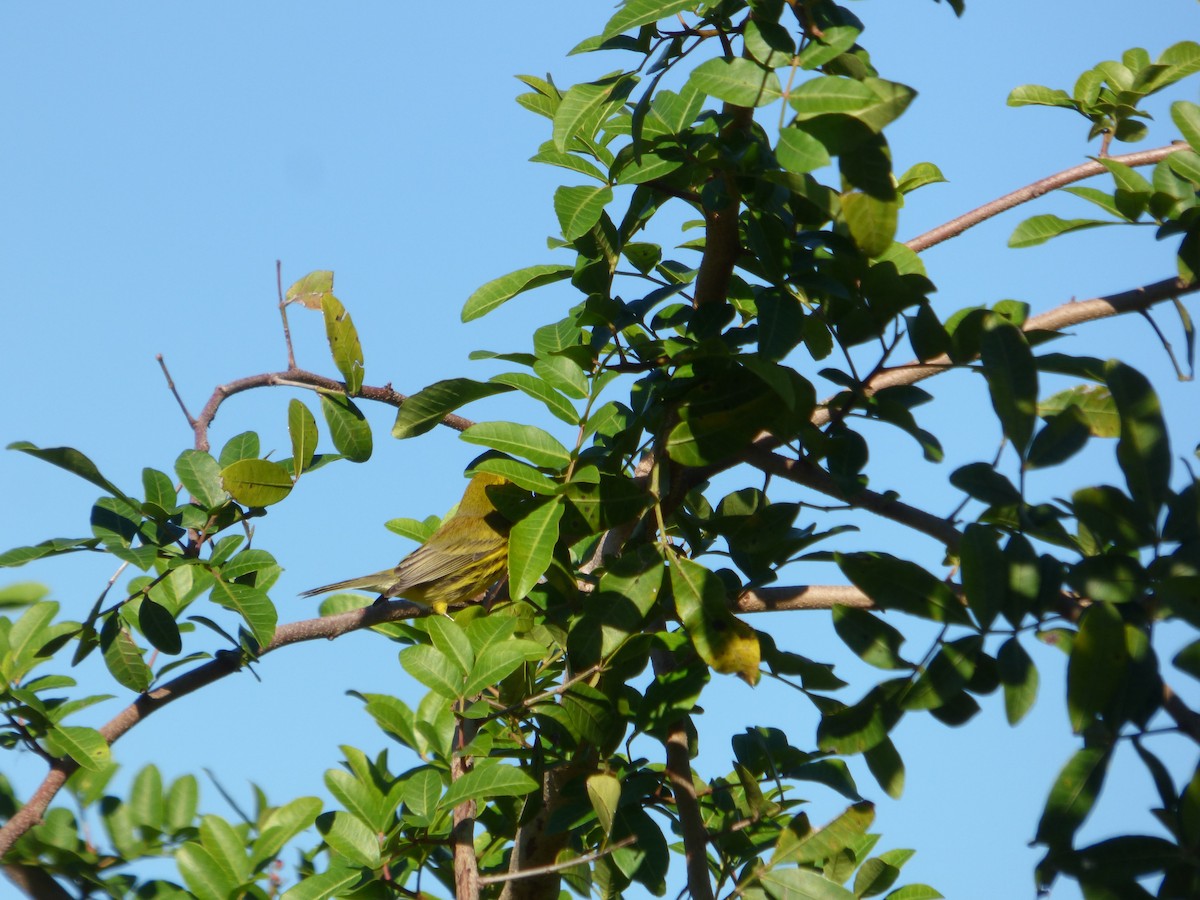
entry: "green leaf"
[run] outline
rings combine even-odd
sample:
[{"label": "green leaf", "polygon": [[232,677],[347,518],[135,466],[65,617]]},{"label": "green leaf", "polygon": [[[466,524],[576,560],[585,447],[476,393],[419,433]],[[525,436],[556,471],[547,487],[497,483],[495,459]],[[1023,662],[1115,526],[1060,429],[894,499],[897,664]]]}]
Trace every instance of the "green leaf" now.
[{"label": "green leaf", "polygon": [[820,36],[810,35],[810,40],[796,58],[796,63],[801,69],[812,70],[836,58],[852,48],[861,32],[861,28],[850,24],[823,27]]},{"label": "green leaf", "polygon": [[173,482],[167,474],[155,469],[147,467],[143,469],[142,476],[145,501],[165,513],[174,509],[177,504],[177,491]]},{"label": "green leaf", "polygon": [[283,894],[283,900],[328,900],[332,897],[344,896],[352,888],[362,880],[361,868],[350,867],[343,861],[337,860],[324,872],[306,877]]},{"label": "green leaf", "polygon": [[893,609],[940,622],[968,625],[970,620],[961,602],[948,585],[914,563],[881,553],[854,553],[850,554],[835,554],[835,561],[850,580],[883,609]]},{"label": "green leaf", "polygon": [[167,792],[165,801],[164,816],[168,832],[174,834],[192,825],[198,806],[198,784],[195,776],[188,774],[180,777],[173,782]]},{"label": "green leaf", "polygon": [[360,341],[351,317],[339,300],[330,293],[323,296],[321,302],[327,337],[335,365],[343,377],[348,395],[356,395],[361,388],[363,380],[363,355]]},{"label": "green leaf", "polygon": [[1075,733],[1081,733],[1095,717],[1107,709],[1127,675],[1129,656],[1121,614],[1111,603],[1093,603],[1083,613],[1070,655],[1067,673],[1067,697],[1070,722]]},{"label": "green leaf", "polygon": [[588,233],[598,222],[605,208],[613,199],[612,189],[605,185],[600,186],[561,186],[556,189],[554,196],[554,208],[565,240],[573,241]]},{"label": "green leaf", "polygon": [[212,587],[210,596],[213,601],[222,607],[236,611],[243,619],[261,648],[267,647],[273,637],[277,621],[277,611],[264,591],[248,585],[218,581]]},{"label": "green leaf", "polygon": [[102,632],[101,643],[105,665],[118,683],[129,689],[140,693],[147,690],[152,680],[152,672],[143,658],[141,649],[135,643],[127,630],[119,626],[119,620],[114,615],[107,622]]},{"label": "green leaf", "polygon": [[104,770],[111,762],[111,753],[109,745],[96,729],[79,726],[67,726],[55,725],[46,733],[46,745],[51,754],[58,757],[68,757],[75,761],[81,768],[95,772]]},{"label": "green leaf", "polygon": [[1154,189],[1151,183],[1129,166],[1116,160],[1105,157],[1098,157],[1097,161],[1107,169],[1113,176],[1115,184],[1114,204],[1121,216],[1129,221],[1135,221],[1145,212]]},{"label": "green leaf", "polygon": [[255,866],[267,860],[275,858],[287,843],[314,823],[321,811],[322,803],[317,797],[301,796],[269,812],[259,823],[259,834],[251,848],[250,863]]},{"label": "green leaf", "polygon": [[1170,110],[1172,120],[1180,130],[1184,138],[1194,151],[1200,152],[1200,106],[1187,101],[1180,100],[1172,103]]},{"label": "green leaf", "polygon": [[148,597],[144,597],[138,607],[138,625],[142,632],[154,647],[162,652],[174,655],[182,652],[182,642],[179,628],[174,616],[164,607]]},{"label": "green leaf", "polygon": [[1032,435],[1036,413],[1038,386],[1037,372],[1030,349],[1022,331],[1010,322],[997,315],[991,315],[985,321],[981,337],[981,357],[992,403],[1004,432],[1020,456],[1024,459]]},{"label": "green leaf", "polygon": [[943,645],[914,683],[911,690],[902,696],[902,707],[909,710],[920,709],[936,710],[956,702],[974,672],[981,639],[976,636],[969,636]]},{"label": "green leaf", "polygon": [[528,373],[517,372],[498,375],[491,379],[492,383],[504,385],[518,389],[527,395],[542,402],[554,416],[570,425],[578,426],[580,418],[579,413],[565,396],[542,379]]},{"label": "green leaf", "polygon": [[239,883],[245,881],[250,876],[250,867],[244,840],[227,821],[217,815],[207,815],[202,818],[199,831],[202,845],[211,854],[214,861]]},{"label": "green leaf", "polygon": [[1006,562],[998,545],[996,533],[984,525],[973,523],[966,526],[959,551],[964,593],[968,604],[983,630],[988,630],[1004,607],[1008,574]]},{"label": "green leaf", "polygon": [[479,653],[469,673],[462,691],[463,696],[472,697],[491,685],[497,684],[526,662],[534,662],[542,659],[547,655],[545,646],[535,641],[515,639],[489,644]]},{"label": "green leaf", "polygon": [[11,626],[7,634],[6,646],[4,655],[15,661],[32,662],[33,658],[45,644],[49,636],[49,627],[60,608],[58,603],[53,601],[43,601],[30,606]]},{"label": "green leaf", "polygon": [[1177,653],[1172,661],[1174,666],[1194,678],[1200,680],[1200,640],[1195,640]]},{"label": "green leaf", "polygon": [[844,887],[823,877],[820,873],[806,869],[789,869],[770,869],[759,876],[759,881],[768,896],[777,900],[854,900],[855,895]]},{"label": "green leaf", "polygon": [[1029,105],[1041,105],[1071,109],[1076,109],[1076,103],[1066,92],[1058,89],[1053,89],[1039,85],[1028,84],[1019,86],[1011,91],[1007,100],[1007,105],[1015,107]]},{"label": "green leaf", "polygon": [[164,827],[164,807],[163,786],[161,774],[155,765],[149,764],[142,768],[135,777],[129,793],[129,804],[132,820],[135,824],[162,831]]},{"label": "green leaf", "polygon": [[1168,494],[1171,468],[1171,454],[1167,431],[1160,402],[1149,381],[1138,371],[1116,360],[1110,360],[1106,367],[1106,379],[1121,419],[1121,425],[1117,448],[1117,458],[1134,501],[1139,504],[1150,522],[1156,521]]},{"label": "green leaf", "polygon": [[258,435],[254,432],[248,431],[234,436],[226,442],[218,456],[218,463],[223,468],[242,459],[257,457],[260,452],[260,443]]},{"label": "green leaf", "polygon": [[807,871],[802,869],[785,869],[777,868],[786,863],[798,863],[802,865],[823,865],[846,848],[854,846],[865,835],[875,816],[873,803],[863,801],[850,806],[841,814],[822,828],[812,830],[798,842],[791,842],[785,847],[778,847],[771,859],[774,872]]},{"label": "green leaf", "polygon": [[549,479],[533,466],[505,456],[490,456],[477,463],[468,474],[479,472],[489,472],[503,476],[517,486],[541,495],[553,494],[559,489],[558,485]]},{"label": "green leaf", "polygon": [[557,497],[532,508],[524,518],[514,524],[510,532],[508,562],[510,596],[515,600],[520,600],[527,596],[550,565],[559,533],[559,524],[564,511],[564,505]]},{"label": "green leaf", "polygon": [[318,433],[315,418],[305,404],[296,398],[289,400],[288,411],[288,427],[292,448],[294,470],[298,476],[312,464],[318,439]]},{"label": "green leaf", "polygon": [[1076,405],[1069,405],[1061,412],[1047,417],[1045,426],[1035,435],[1029,450],[1026,461],[1027,468],[1032,469],[1048,467],[1061,464],[1069,459],[1085,446],[1092,431],[1083,412]]},{"label": "green leaf", "polygon": [[100,544],[100,539],[93,537],[76,539],[58,538],[45,541],[33,546],[13,548],[0,554],[0,567],[17,567],[38,559],[94,548]]},{"label": "green leaf", "polygon": [[1023,719],[1035,702],[1039,684],[1039,676],[1031,658],[1020,643],[1016,636],[1008,639],[1001,647],[997,655],[997,659],[1000,679],[1003,686],[1006,717],[1010,725],[1015,725]]},{"label": "green leaf", "polygon": [[536,427],[505,422],[481,422],[472,426],[461,434],[461,439],[467,442],[485,446],[529,460],[535,465],[550,468],[561,468],[569,462],[570,453],[560,442],[548,433]]},{"label": "green leaf", "polygon": [[323,837],[331,849],[354,864],[374,869],[381,865],[379,837],[365,823],[347,812],[339,811],[330,816],[327,830],[323,830]]},{"label": "green leaf", "polygon": [[881,200],[866,193],[856,191],[841,195],[842,214],[855,242],[868,257],[878,257],[891,247],[894,240],[898,222],[899,200]]},{"label": "green leaf", "polygon": [[433,383],[405,399],[398,412],[391,434],[398,439],[406,439],[428,432],[456,409],[473,401],[509,391],[513,388],[498,379],[493,379],[493,383],[483,383],[467,378],[454,378]]},{"label": "green leaf", "polygon": [[373,784],[368,785],[343,769],[330,769],[325,772],[324,783],[332,795],[353,815],[375,831],[380,832],[386,831],[387,825],[384,820],[384,806],[385,798],[377,785]]},{"label": "green leaf", "polygon": [[1069,848],[1073,836],[1090,812],[1103,783],[1110,758],[1110,751],[1104,747],[1087,747],[1076,752],[1060,772],[1052,787],[1034,841],[1056,848]]},{"label": "green leaf", "polygon": [[897,189],[903,194],[907,194],[919,188],[929,184],[946,182],[947,180],[941,171],[935,164],[927,162],[914,164],[899,177]]},{"label": "green leaf", "polygon": [[208,510],[212,510],[226,502],[226,494],[221,485],[219,463],[207,452],[192,449],[183,451],[177,459],[175,465],[175,470],[184,487],[196,501],[200,505]]},{"label": "green leaf", "polygon": [[197,843],[189,842],[180,847],[175,855],[175,860],[185,884],[190,892],[199,900],[228,900],[239,886],[239,882],[218,863],[209,850]]},{"label": "green leaf", "polygon": [[551,140],[540,145],[538,154],[530,158],[530,161],[554,165],[584,174],[594,178],[598,181],[607,184],[607,176],[598,168],[590,162],[573,153],[558,150]]},{"label": "green leaf", "polygon": [[864,109],[877,102],[879,98],[872,90],[861,82],[850,78],[835,76],[819,76],[808,80],[793,88],[789,95],[789,102],[796,111],[799,118],[806,119],[814,116],[836,113],[853,113]]},{"label": "green leaf", "polygon": [[39,448],[27,441],[17,441],[7,445],[7,449],[22,452],[64,469],[103,489],[115,497],[128,501],[128,497],[102,474],[93,462],[79,451],[69,447]]},{"label": "green leaf", "polygon": [[1038,415],[1045,417],[1060,413],[1068,407],[1074,407],[1080,412],[1082,420],[1092,436],[1111,439],[1120,435],[1120,417],[1111,393],[1107,387],[1100,385],[1080,385],[1057,393],[1038,404]]},{"label": "green leaf", "polygon": [[856,874],[853,887],[854,895],[859,898],[881,894],[894,884],[900,873],[900,869],[896,866],[879,857],[872,857],[864,862]]},{"label": "green leaf", "polygon": [[222,486],[237,502],[250,507],[265,507],[281,501],[290,493],[293,483],[287,469],[278,463],[263,459],[242,459],[223,469],[220,474]]},{"label": "green leaf", "polygon": [[673,558],[669,570],[671,589],[680,618],[700,657],[716,671],[726,674],[736,674],[752,685],[757,682],[760,674],[761,650],[757,636],[751,628],[731,613],[728,607],[723,582],[709,569],[684,557]]},{"label": "green leaf", "polygon": [[908,669],[913,667],[900,656],[900,648],[905,639],[899,631],[868,611],[847,606],[836,605],[832,610],[833,624],[838,635],[853,652],[869,664],[882,669]]},{"label": "green leaf", "polygon": [[868,768],[882,789],[893,799],[899,799],[903,792],[906,772],[902,758],[890,738],[884,737],[880,742],[865,750],[863,755]]},{"label": "green leaf", "polygon": [[403,649],[399,656],[402,667],[415,679],[441,696],[451,700],[456,700],[463,695],[464,673],[447,655],[437,648],[429,645],[417,645]]},{"label": "green leaf", "polygon": [[290,286],[285,295],[285,302],[290,303],[295,302],[309,309],[316,310],[321,308],[322,298],[333,290],[334,273],[329,270],[315,270],[297,281]]},{"label": "green leaf", "polygon": [[322,411],[330,431],[331,437],[338,452],[353,462],[365,462],[371,457],[373,448],[372,437],[369,424],[357,406],[346,396],[339,394],[323,394],[319,394]]},{"label": "green leaf", "polygon": [[611,835],[614,820],[620,800],[621,788],[620,780],[612,774],[604,773],[598,773],[587,777],[586,786],[589,800],[606,837]]},{"label": "green leaf", "polygon": [[453,783],[440,800],[439,807],[445,811],[465,800],[481,801],[496,797],[520,797],[531,793],[539,788],[539,783],[519,768],[489,761],[479,761],[477,766]]},{"label": "green leaf", "polygon": [[474,664],[474,653],[464,627],[448,617],[435,616],[424,622],[434,646],[438,650],[455,664],[461,675],[466,675]]},{"label": "green leaf", "polygon": [[750,59],[719,57],[705,61],[692,70],[688,80],[688,85],[701,92],[736,106],[749,107],[764,106],[782,97],[782,90],[778,77],[773,70],[766,69]]},{"label": "green leaf", "polygon": [[[636,77],[622,72],[590,83],[576,84],[567,91],[553,115],[552,139],[555,147],[561,151],[567,151],[572,138],[578,137],[584,140],[590,140],[594,134],[604,110],[610,104],[619,104],[630,92],[637,81]],[[594,127],[583,130],[589,125]]]},{"label": "green leaf", "polygon": [[1052,214],[1041,214],[1032,217],[1019,224],[1010,237],[1008,245],[1013,248],[1029,247],[1041,244],[1061,234],[1097,227],[1116,224],[1112,221],[1088,219],[1074,219],[1066,220]]},{"label": "green leaf", "polygon": [[548,284],[567,279],[574,273],[574,266],[542,264],[523,268],[488,282],[479,288],[469,297],[464,305],[461,316],[462,321],[466,322],[482,317],[518,294]]},{"label": "green leaf", "polygon": [[619,11],[610,18],[601,36],[602,40],[606,40],[631,29],[656,22],[664,18],[694,7],[696,4],[695,0],[627,0],[621,7]]}]

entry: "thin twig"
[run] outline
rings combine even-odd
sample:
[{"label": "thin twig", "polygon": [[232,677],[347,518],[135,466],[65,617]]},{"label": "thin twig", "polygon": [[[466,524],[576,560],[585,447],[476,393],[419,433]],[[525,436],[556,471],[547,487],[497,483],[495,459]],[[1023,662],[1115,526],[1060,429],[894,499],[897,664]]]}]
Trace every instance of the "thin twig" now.
[{"label": "thin twig", "polygon": [[[972,227],[1000,213],[1037,198],[1051,191],[1081,180],[1106,173],[1107,169],[1098,162],[1090,161],[1036,181],[994,200],[905,242],[905,246],[918,252],[957,236]],[[1131,153],[1108,158],[1132,167],[1154,164],[1174,153],[1191,148],[1184,142],[1178,141],[1163,147]]]},{"label": "thin twig", "polygon": [[478,884],[482,886],[555,873],[567,870],[575,866],[586,864],[601,858],[638,841],[637,835],[630,835],[610,845],[603,849],[558,863],[532,867],[519,871],[479,877]]},{"label": "thin twig", "polygon": [[190,413],[178,391],[165,362],[163,354],[159,353],[155,357],[160,366],[170,390],[181,409],[190,427],[195,427],[196,421]]},{"label": "thin twig", "polygon": [[289,324],[286,311],[287,303],[284,296],[282,285],[281,260],[276,260],[277,293],[287,354],[287,364],[289,370],[296,369],[296,364],[293,345],[290,334]]},{"label": "thin twig", "polygon": [[912,528],[941,542],[952,552],[956,552],[961,542],[961,535],[951,522],[923,510],[865,488],[852,494],[845,493],[828,473],[816,465],[802,459],[794,459],[752,448],[744,460],[750,465],[843,501],[856,508],[863,509]]},{"label": "thin twig", "polygon": [[[1178,276],[1124,291],[1083,301],[1065,303],[1049,311],[1029,318],[1022,327],[1025,332],[1044,331],[1055,332],[1074,325],[1131,312],[1140,311],[1183,294],[1193,293],[1200,290],[1200,281],[1189,283]],[[925,361],[916,360],[884,369],[866,381],[861,390],[868,396],[890,387],[913,384],[953,368],[956,364],[945,354]],[[812,416],[812,423],[819,428],[830,421],[830,413],[823,403]],[[755,443],[757,447],[779,447],[779,442],[762,435]]]},{"label": "thin twig", "polygon": [[[289,369],[282,372],[267,373],[241,378],[217,387],[203,408],[194,426],[196,449],[207,451],[209,447],[208,430],[222,403],[230,397],[248,390],[265,387],[298,387],[311,390],[345,394],[347,386],[342,382],[301,369]],[[363,386],[355,396],[398,408],[408,399],[407,395],[396,392],[389,384],[381,387]],[[457,431],[464,431],[475,423],[471,420],[453,414],[443,417],[440,423]]]}]

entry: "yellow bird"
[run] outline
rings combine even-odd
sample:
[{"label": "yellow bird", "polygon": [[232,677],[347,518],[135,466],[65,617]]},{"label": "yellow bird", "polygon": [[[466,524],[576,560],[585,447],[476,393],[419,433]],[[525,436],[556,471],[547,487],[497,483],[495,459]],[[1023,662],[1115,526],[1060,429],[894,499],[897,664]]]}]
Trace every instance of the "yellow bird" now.
[{"label": "yellow bird", "polygon": [[432,608],[437,614],[445,614],[449,607],[475,598],[501,579],[507,568],[509,523],[498,510],[488,492],[489,488],[496,490],[509,483],[504,477],[490,473],[478,473],[470,481],[455,513],[443,521],[427,541],[392,568],[368,575],[337,582],[302,592],[302,598],[337,590],[360,589],[378,593],[381,598],[401,598]]}]

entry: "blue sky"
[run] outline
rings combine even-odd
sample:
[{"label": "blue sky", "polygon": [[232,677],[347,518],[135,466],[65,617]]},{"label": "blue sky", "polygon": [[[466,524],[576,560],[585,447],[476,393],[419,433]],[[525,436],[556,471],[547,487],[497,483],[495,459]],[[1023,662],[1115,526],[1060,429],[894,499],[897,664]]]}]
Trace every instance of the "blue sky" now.
[{"label": "blue sky", "polygon": [[[410,4],[254,3],[7,5],[0,12],[0,102],[8,134],[0,144],[0,248],[9,287],[0,311],[0,441],[77,446],[119,484],[137,489],[143,465],[168,470],[192,437],[154,361],[161,352],[193,413],[220,382],[285,366],[275,295],[274,260],[283,260],[285,284],[313,269],[328,268],[363,337],[368,382],[411,392],[439,378],[496,371],[466,358],[472,349],[524,350],[530,328],[559,317],[568,291],[529,294],[482,321],[459,324],[461,303],[479,284],[522,265],[566,260],[546,249],[545,237],[557,232],[550,195],[571,177],[525,161],[549,135],[548,123],[516,106],[516,74],[553,75],[561,86],[605,74],[625,60],[564,56],[577,41],[600,30],[612,7],[602,3],[462,4],[415,14]],[[1136,45],[1155,55],[1174,41],[1200,35],[1200,11],[1192,0],[1163,0],[1136,10],[1116,0],[971,3],[963,20],[927,0],[852,3],[868,27],[863,39],[883,76],[915,86],[921,96],[889,134],[897,172],[920,160],[936,161],[951,182],[918,191],[901,215],[904,238],[1092,154],[1083,120],[1063,111],[1007,108],[1007,91],[1029,81],[1069,89],[1079,71]],[[1043,692],[1028,722],[1009,730],[996,697],[969,729],[951,730],[921,718],[903,722],[896,739],[909,767],[902,802],[880,801],[881,848],[916,847],[904,878],[932,883],[949,897],[1029,897],[1037,851],[1026,848],[1050,782],[1074,745],[1065,730],[1058,651],[1042,651]],[[242,798],[253,780],[279,803],[299,793],[325,794],[320,779],[346,741],[372,752],[386,743],[345,690],[396,691],[414,706],[419,693],[397,666],[394,645],[360,634],[332,644],[283,652],[259,666],[262,682],[240,675],[157,714],[115,748],[129,773],[151,759],[170,777],[206,766]],[[376,431],[376,457],[366,467],[341,464],[315,473],[258,531],[287,571],[272,594],[285,621],[307,617],[316,607],[293,596],[305,587],[388,565],[411,547],[380,527],[388,518],[440,513],[460,495],[460,471],[477,451],[446,432],[399,444],[388,437],[392,412],[367,411]],[[1172,275],[1172,251],[1148,230],[1090,232],[1020,252],[1003,248],[1012,227],[1033,212],[1087,215],[1082,202],[1063,195],[1020,209],[926,253],[939,313],[1010,297],[1044,309]],[[999,435],[978,380],[958,374],[931,388],[942,402],[922,409],[922,422],[945,440],[948,462],[934,470],[905,438],[872,463],[873,486],[927,491],[935,510],[954,507],[944,479],[954,464],[991,457]],[[61,535],[84,535],[95,488],[21,454],[0,453],[0,549]],[[780,724],[803,747],[816,724],[803,700],[769,685],[752,690],[731,679],[705,703],[703,772],[707,778],[729,771],[728,737],[750,724]],[[1177,456],[1200,443],[1195,385],[1179,385],[1146,323],[1133,318],[1080,329],[1079,353],[1124,356],[1152,376],[1178,423]],[[112,571],[102,559],[80,556],[0,574],[0,584],[32,578],[50,585],[67,614],[82,617]],[[228,402],[215,424],[214,445],[249,427],[287,456],[286,391],[263,391]],[[1143,809],[1151,790],[1137,767],[1124,764],[1085,836],[1097,840],[1117,828],[1154,829]],[[753,619],[794,650],[863,672],[833,636],[823,613]],[[1060,482],[1115,478],[1111,445],[1101,445],[1039,483],[1050,496],[1069,491]],[[300,365],[333,375],[319,317],[296,310],[291,317]],[[845,546],[881,546],[937,566],[937,547],[892,530],[872,530]],[[1170,99],[1198,99],[1195,79],[1154,102],[1150,148],[1177,137],[1165,109]],[[553,430],[536,408],[510,403],[468,410],[481,418],[520,417]],[[1162,749],[1182,778],[1195,762],[1195,748],[1164,738]],[[41,775],[41,762],[26,756],[4,770],[28,790]],[[813,787],[814,822],[832,817],[843,803]],[[1158,316],[1178,348],[1182,336],[1166,310]],[[205,809],[229,815],[214,791],[205,789]],[[96,709],[95,725],[120,707],[111,702]],[[1177,688],[1196,702],[1200,696],[1179,674]],[[104,676],[88,663],[79,678]],[[1055,897],[1079,896],[1064,884]]]}]

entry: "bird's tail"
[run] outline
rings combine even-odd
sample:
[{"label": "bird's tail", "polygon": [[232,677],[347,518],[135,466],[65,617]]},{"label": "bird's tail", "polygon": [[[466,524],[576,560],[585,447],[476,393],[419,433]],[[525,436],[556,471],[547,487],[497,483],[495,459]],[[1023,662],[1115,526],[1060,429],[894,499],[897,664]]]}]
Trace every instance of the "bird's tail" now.
[{"label": "bird's tail", "polygon": [[378,576],[365,576],[332,583],[300,592],[299,597],[306,598],[340,590],[363,590],[381,593],[383,589],[378,585]]}]

